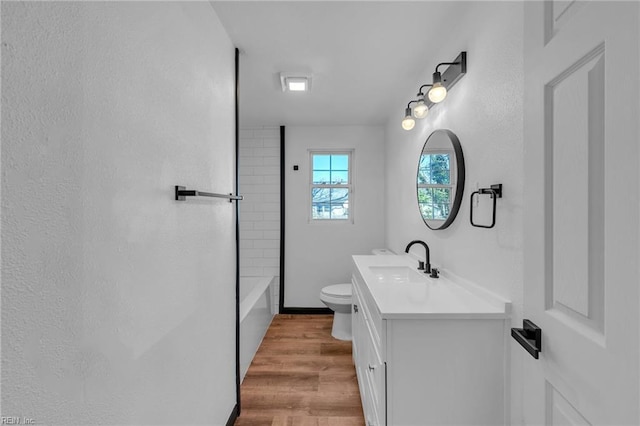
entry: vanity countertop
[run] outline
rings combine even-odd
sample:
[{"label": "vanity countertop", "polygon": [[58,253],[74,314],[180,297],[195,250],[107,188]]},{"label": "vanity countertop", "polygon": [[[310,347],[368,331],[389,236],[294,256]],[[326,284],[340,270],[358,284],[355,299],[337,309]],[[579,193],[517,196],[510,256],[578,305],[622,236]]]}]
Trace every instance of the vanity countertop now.
[{"label": "vanity countertop", "polygon": [[444,273],[437,280],[416,269],[417,261],[407,255],[376,256],[372,255],[353,255],[353,260],[356,270],[364,282],[376,305],[383,319],[470,319],[474,318],[493,319],[500,319],[508,317],[510,313],[511,303],[476,285]]}]

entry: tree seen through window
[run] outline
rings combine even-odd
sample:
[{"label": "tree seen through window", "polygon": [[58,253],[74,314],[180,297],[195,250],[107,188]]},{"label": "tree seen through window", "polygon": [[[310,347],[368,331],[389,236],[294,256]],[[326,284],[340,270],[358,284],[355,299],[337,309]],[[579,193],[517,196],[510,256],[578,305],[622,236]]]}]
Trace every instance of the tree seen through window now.
[{"label": "tree seen through window", "polygon": [[451,154],[444,152],[426,152],[421,155],[420,159],[418,175],[418,202],[423,218],[433,220],[446,220],[449,214],[451,205],[451,193],[452,189],[451,178],[451,163],[450,165]]}]

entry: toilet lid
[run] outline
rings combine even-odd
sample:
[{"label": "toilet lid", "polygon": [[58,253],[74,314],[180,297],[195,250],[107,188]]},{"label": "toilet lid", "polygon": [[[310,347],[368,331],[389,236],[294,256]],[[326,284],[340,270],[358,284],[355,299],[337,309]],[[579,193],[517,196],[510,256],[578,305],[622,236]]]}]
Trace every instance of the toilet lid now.
[{"label": "toilet lid", "polygon": [[352,295],[352,289],[351,284],[338,284],[334,285],[331,285],[323,288],[321,292],[326,295],[338,298],[350,298]]}]

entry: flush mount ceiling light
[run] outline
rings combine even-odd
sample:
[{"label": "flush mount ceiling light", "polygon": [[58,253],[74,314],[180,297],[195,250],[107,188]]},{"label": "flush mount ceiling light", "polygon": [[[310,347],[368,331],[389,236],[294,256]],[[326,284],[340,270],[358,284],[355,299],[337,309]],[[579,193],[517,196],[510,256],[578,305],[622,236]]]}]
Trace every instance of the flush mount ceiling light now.
[{"label": "flush mount ceiling light", "polygon": [[[420,87],[417,100],[411,101],[407,106],[406,112],[408,111],[409,115],[405,114],[405,117],[402,122],[402,127],[406,130],[411,130],[415,125],[415,121],[413,117],[420,119],[426,117],[430,108],[435,104],[443,101],[446,97],[448,92],[466,72],[466,58],[467,52],[463,51],[458,56],[453,62],[445,62],[437,64],[433,77],[433,84],[425,84]],[[443,73],[439,72],[438,67],[448,65],[448,67]],[[427,93],[426,100],[422,88],[431,87]],[[416,102],[416,106],[411,111],[410,104]],[[408,119],[411,118],[411,124]]]},{"label": "flush mount ceiling light", "polygon": [[311,86],[311,76],[309,75],[300,74],[280,73],[280,79],[283,92],[306,92],[310,90]]}]

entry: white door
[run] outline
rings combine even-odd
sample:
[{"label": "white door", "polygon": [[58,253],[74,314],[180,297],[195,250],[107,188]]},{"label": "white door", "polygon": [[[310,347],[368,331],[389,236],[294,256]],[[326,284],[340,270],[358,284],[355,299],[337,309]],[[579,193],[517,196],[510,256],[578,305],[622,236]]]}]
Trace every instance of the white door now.
[{"label": "white door", "polygon": [[543,329],[542,351],[538,361],[524,353],[523,419],[527,425],[541,424],[612,425],[640,424],[639,355],[639,173],[639,23],[639,2],[536,1],[525,4],[525,177],[524,316]]}]

